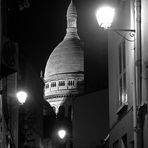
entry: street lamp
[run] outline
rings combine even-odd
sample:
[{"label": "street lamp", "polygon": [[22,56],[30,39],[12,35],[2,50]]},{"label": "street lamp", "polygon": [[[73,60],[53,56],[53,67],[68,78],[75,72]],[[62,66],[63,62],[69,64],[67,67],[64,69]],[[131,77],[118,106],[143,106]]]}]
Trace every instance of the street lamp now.
[{"label": "street lamp", "polygon": [[[133,109],[133,118],[134,136],[134,142],[135,148],[141,147],[141,145],[138,145],[138,130],[137,132],[138,128],[137,116],[138,112],[137,108],[139,107],[141,99],[142,93],[141,87],[142,83],[141,76],[142,67],[141,62],[142,59],[141,54],[142,50],[141,52],[141,1],[139,0],[135,0],[135,30],[133,29],[124,29],[126,28],[120,29],[115,29],[111,28],[112,23],[114,19],[115,13],[115,9],[107,6],[105,7],[101,7],[101,8],[97,10],[96,15],[97,21],[99,25],[100,28],[107,29],[111,31],[114,31],[123,38],[128,41],[133,42],[134,42],[135,46],[134,63],[134,74],[133,72],[134,80],[134,86]],[[123,35],[122,34],[121,32],[129,32],[131,37],[134,37],[135,35],[135,39],[133,40],[129,39]]]},{"label": "street lamp", "polygon": [[108,30],[116,32],[116,33],[126,40],[132,42],[136,41],[131,39],[130,39],[124,36],[124,34],[123,36],[121,32],[129,32],[130,37],[134,37],[135,33],[135,30],[133,29],[115,29],[111,28],[115,15],[115,8],[113,8],[109,6],[104,6],[100,7],[98,10],[97,8],[96,14],[96,18],[100,28],[105,29],[103,30]]},{"label": "street lamp", "polygon": [[22,91],[18,91],[16,94],[17,99],[20,104],[23,105],[25,102],[28,96],[27,92],[20,90]]},{"label": "street lamp", "polygon": [[111,7],[107,6],[103,6],[105,7],[102,7],[96,11],[96,16],[98,23],[101,28],[108,29],[110,26],[111,28],[111,25],[113,21],[115,14],[115,9]]}]

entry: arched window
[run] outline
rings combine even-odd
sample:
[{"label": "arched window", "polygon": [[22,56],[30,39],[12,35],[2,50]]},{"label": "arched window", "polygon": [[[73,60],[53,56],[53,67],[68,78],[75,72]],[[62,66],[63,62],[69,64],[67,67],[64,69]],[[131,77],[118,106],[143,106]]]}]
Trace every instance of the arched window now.
[{"label": "arched window", "polygon": [[56,87],[56,82],[52,82],[51,85],[51,87]]},{"label": "arched window", "polygon": [[63,81],[63,86],[65,86],[65,81]]},{"label": "arched window", "polygon": [[70,81],[68,81],[68,85],[70,86]]},{"label": "arched window", "polygon": [[60,106],[59,109],[59,113],[57,113],[61,116],[65,116],[65,107],[64,106]]},{"label": "arched window", "polygon": [[74,86],[74,81],[72,80],[68,82],[69,87],[70,86]]},{"label": "arched window", "polygon": [[56,112],[56,107],[55,106],[51,107],[53,108],[54,112]]},{"label": "arched window", "polygon": [[65,86],[65,81],[59,81],[59,86]]}]

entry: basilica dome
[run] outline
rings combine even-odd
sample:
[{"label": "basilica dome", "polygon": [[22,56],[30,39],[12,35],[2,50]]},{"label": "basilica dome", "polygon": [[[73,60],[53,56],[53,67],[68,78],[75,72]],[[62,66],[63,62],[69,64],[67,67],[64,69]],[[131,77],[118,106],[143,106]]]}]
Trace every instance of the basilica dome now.
[{"label": "basilica dome", "polygon": [[82,45],[79,39],[77,38],[67,38],[69,39],[64,39],[53,51],[50,56],[47,62],[45,70],[45,73],[44,77],[47,78],[51,76],[52,75],[57,74],[77,72],[83,72],[84,70],[83,61],[84,61],[83,57],[84,58]]},{"label": "basilica dome", "polygon": [[52,76],[56,74],[73,73],[84,72],[84,53],[83,49],[82,44],[79,37],[77,33],[77,14],[75,6],[72,0],[67,11],[67,28],[66,30],[67,32],[62,42],[58,44],[58,45],[53,51],[49,57],[49,58],[46,64],[44,75],[45,80],[50,78],[50,76]]}]

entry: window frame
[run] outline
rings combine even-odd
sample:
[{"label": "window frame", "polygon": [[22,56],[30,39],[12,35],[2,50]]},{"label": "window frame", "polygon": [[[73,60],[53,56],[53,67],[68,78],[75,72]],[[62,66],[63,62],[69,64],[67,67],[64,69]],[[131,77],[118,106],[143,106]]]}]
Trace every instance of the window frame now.
[{"label": "window frame", "polygon": [[122,39],[120,43],[119,42],[118,51],[118,60],[119,60],[118,64],[119,62],[118,69],[119,67],[118,72],[118,104],[117,102],[118,112],[123,108],[123,107],[128,105],[127,90],[127,69],[126,60],[127,58],[126,53],[127,53],[126,49],[127,51],[126,47],[126,43],[125,39]]}]

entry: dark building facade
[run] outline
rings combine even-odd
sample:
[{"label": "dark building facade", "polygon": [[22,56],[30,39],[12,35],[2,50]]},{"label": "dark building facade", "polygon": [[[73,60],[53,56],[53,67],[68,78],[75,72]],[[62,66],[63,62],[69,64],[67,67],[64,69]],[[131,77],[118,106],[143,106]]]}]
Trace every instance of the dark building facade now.
[{"label": "dark building facade", "polygon": [[109,130],[109,116],[108,89],[104,89],[78,97],[74,100],[73,111],[74,111],[73,116],[73,120],[72,124],[73,130],[73,147],[76,148],[107,148],[108,145],[105,140],[108,134]]},{"label": "dark building facade", "polygon": [[[20,54],[20,60],[21,58],[19,65],[20,66],[19,71],[17,68],[17,71],[10,74],[2,77],[1,81],[1,92],[0,96],[1,102],[1,121],[0,126],[1,124],[0,143],[2,148],[9,147],[28,147],[33,148],[42,146],[43,130],[43,116],[42,118],[43,110],[43,88],[44,84],[42,80],[36,73],[26,58]],[[26,101],[23,105],[20,105],[17,99],[16,94],[18,90],[23,90],[27,92],[28,96],[27,100]]]}]

